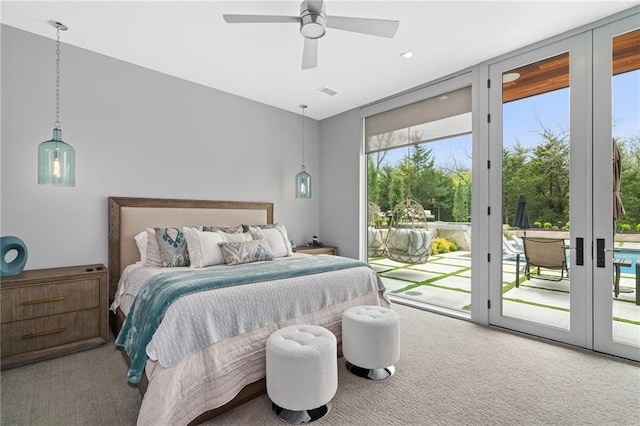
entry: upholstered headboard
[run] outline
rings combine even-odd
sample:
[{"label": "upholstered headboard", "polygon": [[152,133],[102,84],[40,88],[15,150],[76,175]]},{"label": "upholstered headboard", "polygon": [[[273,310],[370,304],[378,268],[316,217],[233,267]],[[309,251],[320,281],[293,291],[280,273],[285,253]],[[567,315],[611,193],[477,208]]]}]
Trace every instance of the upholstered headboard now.
[{"label": "upholstered headboard", "polygon": [[176,227],[202,225],[212,225],[231,226],[241,224],[273,224],[273,203],[265,202],[214,201],[202,200],[109,197],[109,290],[110,300],[113,300],[121,274],[125,267],[139,260],[139,253],[134,239],[135,235],[149,227]]}]

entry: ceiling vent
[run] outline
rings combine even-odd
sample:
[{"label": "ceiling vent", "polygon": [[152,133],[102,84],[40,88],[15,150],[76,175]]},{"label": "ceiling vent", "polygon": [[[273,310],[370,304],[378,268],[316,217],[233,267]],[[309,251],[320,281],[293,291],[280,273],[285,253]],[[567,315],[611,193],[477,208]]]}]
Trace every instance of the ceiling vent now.
[{"label": "ceiling vent", "polygon": [[327,87],[322,87],[324,88],[317,89],[321,92],[330,96],[333,96],[337,94],[338,92],[334,90]]}]

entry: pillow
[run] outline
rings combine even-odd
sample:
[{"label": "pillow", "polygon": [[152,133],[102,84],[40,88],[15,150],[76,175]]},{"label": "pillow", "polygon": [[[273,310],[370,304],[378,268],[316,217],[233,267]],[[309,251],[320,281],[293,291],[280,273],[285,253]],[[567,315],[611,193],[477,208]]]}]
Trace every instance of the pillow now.
[{"label": "pillow", "polygon": [[225,261],[226,265],[233,265],[263,261],[273,260],[273,256],[269,247],[265,240],[249,240],[251,241],[237,242],[222,242],[220,245]]},{"label": "pillow", "polygon": [[275,228],[268,228],[262,229],[255,226],[249,226],[248,231],[253,237],[254,240],[264,240],[268,243],[274,257],[284,257],[288,256],[287,248],[284,240],[281,231]]},{"label": "pillow", "polygon": [[221,233],[223,236],[225,242],[245,242],[250,241],[254,239],[251,233]]},{"label": "pillow", "polygon": [[271,248],[274,257],[285,257],[290,255],[287,250],[287,246],[283,237],[282,233],[278,229],[272,228],[262,230],[266,240]]},{"label": "pillow", "polygon": [[141,232],[134,236],[135,241],[140,255],[140,261],[144,264],[147,260],[147,246],[148,236],[146,230]]},{"label": "pillow", "polygon": [[155,227],[156,238],[159,246],[162,260],[162,265],[165,267],[181,267],[190,265],[190,260],[184,233],[180,229],[173,227],[161,228],[163,227]]},{"label": "pillow", "polygon": [[265,234],[263,232],[261,228],[254,226],[249,226],[245,229],[248,229],[244,232],[247,233],[251,234],[252,238],[255,240],[266,240]]},{"label": "pillow", "polygon": [[[288,233],[285,226],[281,224],[277,223],[275,224],[247,225],[244,224],[242,225],[245,232],[250,232],[249,229],[252,228],[259,228],[263,231],[271,229],[275,229],[280,233],[282,240],[283,238],[284,249],[286,253],[276,257],[289,256],[293,254],[291,243],[288,236]],[[274,252],[274,256],[276,251],[280,253],[281,251],[274,246],[280,247],[280,243],[276,239],[274,235],[272,234],[271,238],[265,238],[271,245],[273,240],[273,245],[270,246]],[[267,237],[267,234],[264,235]]]},{"label": "pillow", "polygon": [[236,233],[240,233],[244,232],[243,227],[242,225],[237,225],[235,226],[202,226],[202,231],[209,232],[224,232],[230,234]]},{"label": "pillow", "polygon": [[155,230],[151,228],[146,228],[147,238],[146,263],[147,266],[159,267],[163,266],[162,262],[162,258]]},{"label": "pillow", "polygon": [[225,262],[219,243],[224,242],[224,236],[218,232],[206,232],[200,231],[195,228],[189,228],[185,227],[182,229],[185,236],[190,262],[190,268],[198,268],[215,265],[224,264]]}]

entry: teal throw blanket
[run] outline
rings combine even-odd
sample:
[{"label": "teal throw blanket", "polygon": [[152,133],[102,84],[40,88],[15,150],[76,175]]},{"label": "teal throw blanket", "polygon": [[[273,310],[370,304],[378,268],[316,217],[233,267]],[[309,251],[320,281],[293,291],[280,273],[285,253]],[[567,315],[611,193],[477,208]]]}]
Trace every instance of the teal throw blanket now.
[{"label": "teal throw blanket", "polygon": [[261,262],[231,266],[209,270],[171,271],[153,276],[144,285],[136,297],[124,322],[116,341],[116,346],[123,346],[131,360],[128,376],[128,382],[138,383],[142,377],[147,359],[146,348],[160,324],[167,309],[178,298],[197,292],[233,286],[294,277],[370,265],[357,260],[336,256],[321,255],[300,257],[277,261]]}]

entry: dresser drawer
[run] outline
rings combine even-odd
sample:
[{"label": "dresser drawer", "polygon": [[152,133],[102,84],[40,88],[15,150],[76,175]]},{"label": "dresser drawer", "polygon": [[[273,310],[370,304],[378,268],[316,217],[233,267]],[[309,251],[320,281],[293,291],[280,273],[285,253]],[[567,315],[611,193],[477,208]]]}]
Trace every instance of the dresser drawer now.
[{"label": "dresser drawer", "polygon": [[2,324],[1,329],[2,333],[1,352],[2,358],[33,351],[57,346],[94,337],[100,336],[99,321],[100,312],[97,308],[74,312]]},{"label": "dresser drawer", "polygon": [[65,282],[21,287],[3,288],[1,294],[2,302],[1,323],[5,323],[53,315],[73,311],[97,307],[100,305],[100,278],[89,278],[69,281]]}]

